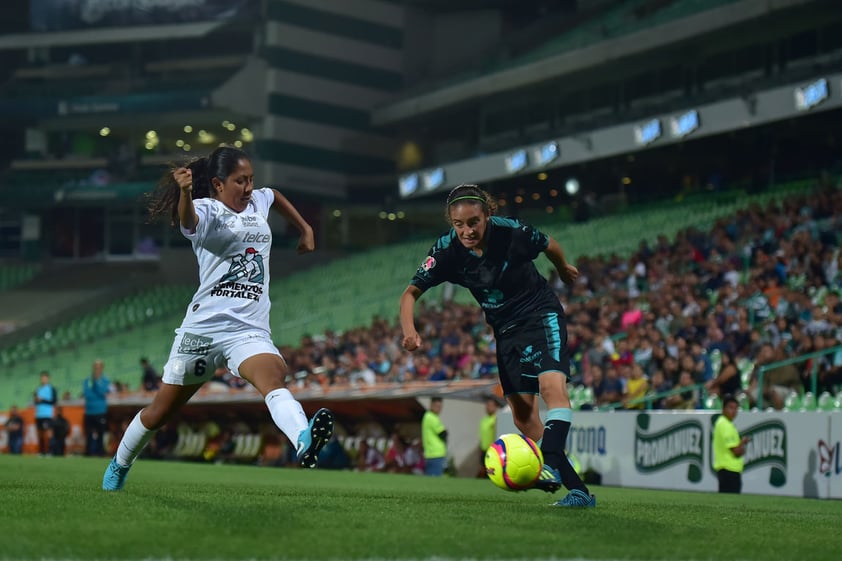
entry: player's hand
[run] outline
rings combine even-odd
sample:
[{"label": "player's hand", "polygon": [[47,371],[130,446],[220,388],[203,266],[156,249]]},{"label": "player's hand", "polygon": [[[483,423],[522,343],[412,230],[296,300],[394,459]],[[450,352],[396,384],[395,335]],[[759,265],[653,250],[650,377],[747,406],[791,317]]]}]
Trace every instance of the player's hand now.
[{"label": "player's hand", "polygon": [[192,171],[188,168],[182,167],[174,170],[173,173],[173,177],[181,190],[186,189],[192,186]]},{"label": "player's hand", "polygon": [[567,285],[571,285],[575,282],[579,275],[578,269],[574,266],[568,263],[563,269],[559,271],[559,275],[561,280]]},{"label": "player's hand", "polygon": [[315,247],[314,234],[312,228],[307,228],[306,231],[301,234],[299,241],[297,245],[297,250],[298,254],[302,254],[307,253],[314,251]]},{"label": "player's hand", "polygon": [[408,334],[405,334],[402,341],[402,345],[404,349],[410,352],[414,351],[421,346],[421,340],[420,336],[417,332],[413,332]]}]

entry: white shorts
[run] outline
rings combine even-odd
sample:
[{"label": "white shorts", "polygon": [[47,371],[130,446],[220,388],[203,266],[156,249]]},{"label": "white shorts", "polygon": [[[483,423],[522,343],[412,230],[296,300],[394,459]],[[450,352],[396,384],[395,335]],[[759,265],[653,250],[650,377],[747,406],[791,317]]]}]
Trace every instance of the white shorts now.
[{"label": "white shorts", "polygon": [[217,368],[227,366],[233,374],[239,377],[239,367],[246,359],[259,354],[272,354],[283,357],[272,341],[269,333],[259,330],[237,332],[223,331],[206,331],[201,334],[195,333],[196,329],[178,328],[167,363],[164,367],[162,378],[163,382],[175,385],[192,385],[206,382],[212,378]]}]

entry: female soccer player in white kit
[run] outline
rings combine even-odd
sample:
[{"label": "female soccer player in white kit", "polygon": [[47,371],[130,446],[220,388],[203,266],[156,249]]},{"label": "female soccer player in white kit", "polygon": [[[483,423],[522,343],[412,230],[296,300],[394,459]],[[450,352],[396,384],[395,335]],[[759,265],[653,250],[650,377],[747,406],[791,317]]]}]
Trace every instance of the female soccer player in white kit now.
[{"label": "female soccer player in white kit", "polygon": [[269,324],[269,262],[272,234],[267,222],[268,211],[272,207],[301,232],[298,253],[314,251],[313,230],[285,197],[272,188],[254,189],[252,164],[245,152],[231,147],[220,147],[208,156],[195,160],[163,177],[152,198],[150,209],[152,217],[168,213],[189,241],[198,260],[200,284],[178,329],[162,378],[163,383],[151,403],[136,415],[125,432],[115,455],[104,474],[103,490],[114,491],[122,489],[131,465],[157,430],[171,418],[213,374],[217,367],[227,365],[232,372],[250,382],[263,396],[275,424],[297,447],[298,460],[302,467],[316,468],[318,452],[332,436],[334,422],[332,412],[320,408],[309,422],[300,404],[285,387],[286,363],[271,339]]}]

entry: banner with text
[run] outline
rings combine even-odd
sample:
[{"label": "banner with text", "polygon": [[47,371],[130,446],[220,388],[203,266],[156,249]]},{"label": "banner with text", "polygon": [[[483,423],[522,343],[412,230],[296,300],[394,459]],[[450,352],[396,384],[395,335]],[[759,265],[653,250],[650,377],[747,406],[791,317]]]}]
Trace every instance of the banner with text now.
[{"label": "banner with text", "polygon": [[[644,412],[575,412],[566,447],[577,458],[583,470],[593,470],[601,475],[603,484],[612,486],[717,492],[718,480],[713,468],[712,426],[719,413],[709,411],[687,412]],[[842,413],[798,412],[741,412],[734,422],[741,435],[750,437],[744,458],[743,493],[821,498],[842,498]],[[498,433],[516,432],[510,413],[498,416]]]}]

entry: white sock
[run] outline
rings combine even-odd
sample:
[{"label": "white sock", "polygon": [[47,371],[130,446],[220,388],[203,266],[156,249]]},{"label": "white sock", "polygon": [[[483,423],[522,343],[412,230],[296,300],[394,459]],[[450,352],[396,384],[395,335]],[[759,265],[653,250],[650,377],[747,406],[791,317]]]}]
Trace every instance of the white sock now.
[{"label": "white sock", "polygon": [[306,430],[308,426],[308,420],[301,405],[293,396],[290,391],[284,388],[279,388],[268,393],[265,398],[266,403],[272,418],[277,427],[285,434],[292,444],[297,444],[298,438],[302,431]]},{"label": "white sock", "polygon": [[151,430],[146,428],[141,421],[140,412],[138,412],[127,428],[120,442],[115,456],[118,463],[123,466],[130,466],[145,447],[157,430]]}]

